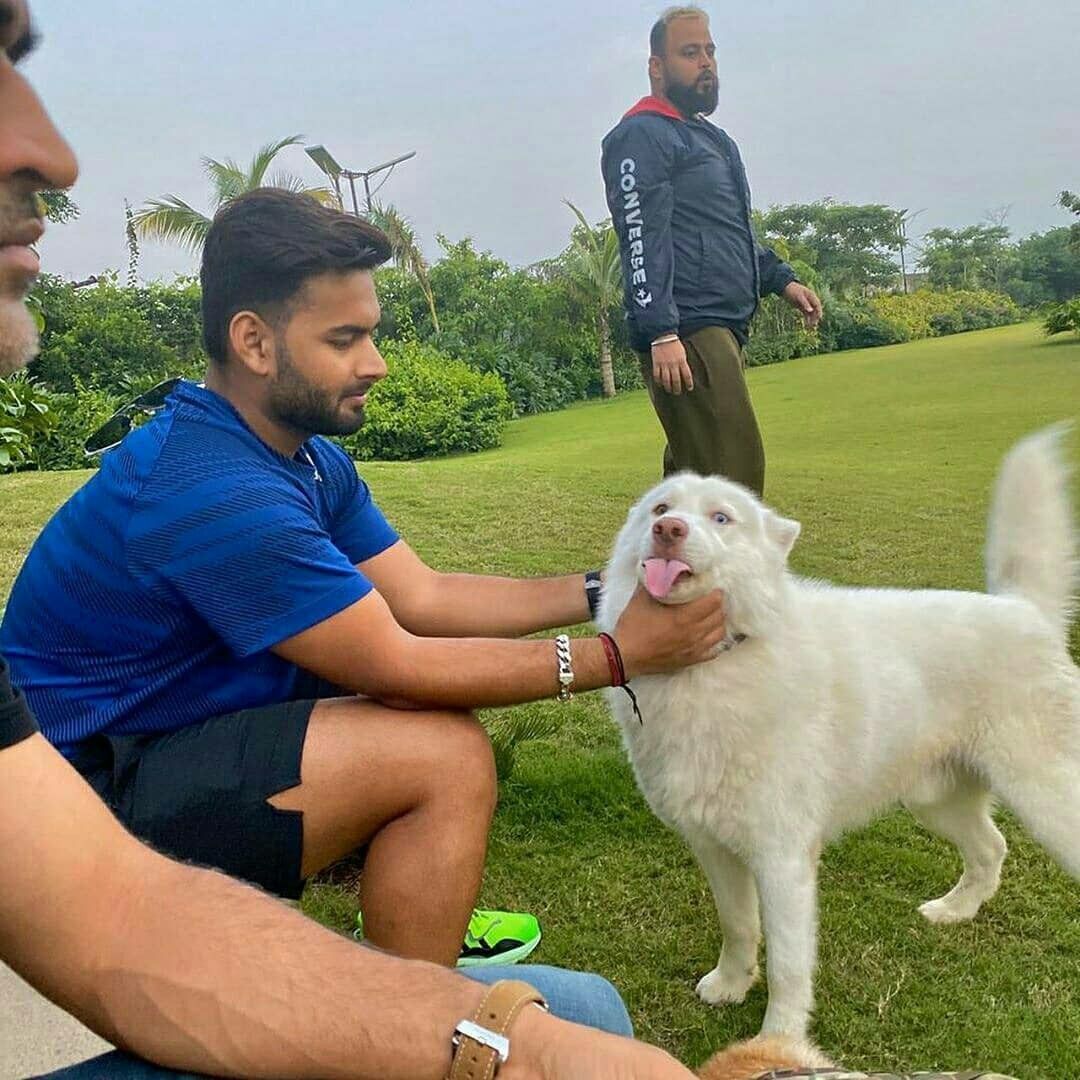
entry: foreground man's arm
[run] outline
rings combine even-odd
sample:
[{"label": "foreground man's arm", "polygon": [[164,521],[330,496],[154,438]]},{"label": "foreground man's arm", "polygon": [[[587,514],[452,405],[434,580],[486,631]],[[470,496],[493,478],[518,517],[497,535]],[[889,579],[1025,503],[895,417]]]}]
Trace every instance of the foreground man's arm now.
[{"label": "foreground man's arm", "polygon": [[[39,734],[0,752],[0,955],[35,986],[116,1045],[169,1067],[220,1075],[259,1077],[350,1077],[389,1080],[438,1080],[448,1072],[453,1025],[475,1009],[486,988],[432,965],[398,960],[355,945],[265,895],[213,872],[173,863],[130,837],[86,784]],[[511,1029],[513,1059],[502,1074],[508,1080],[564,1080],[585,1075],[606,1080],[684,1080],[691,1075],[659,1051],[529,1011]]]}]

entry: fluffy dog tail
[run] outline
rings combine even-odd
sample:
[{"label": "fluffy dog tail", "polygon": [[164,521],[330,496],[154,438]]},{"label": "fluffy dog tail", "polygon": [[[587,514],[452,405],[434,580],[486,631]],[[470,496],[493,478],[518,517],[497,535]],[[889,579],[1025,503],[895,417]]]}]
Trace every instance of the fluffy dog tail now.
[{"label": "fluffy dog tail", "polygon": [[1064,637],[1073,609],[1073,601],[1078,581],[1077,540],[1071,516],[1068,494],[1070,471],[1063,458],[1062,443],[1071,425],[1057,424],[1024,438],[1007,454],[998,477],[990,511],[985,560],[989,593],[1019,595],[1034,604]]},{"label": "fluffy dog tail", "polygon": [[784,1070],[778,1075],[785,1075],[787,1071],[835,1067],[833,1063],[815,1047],[805,1041],[784,1036],[759,1036],[733,1045],[711,1057],[698,1071],[699,1080],[757,1080],[778,1070]]}]

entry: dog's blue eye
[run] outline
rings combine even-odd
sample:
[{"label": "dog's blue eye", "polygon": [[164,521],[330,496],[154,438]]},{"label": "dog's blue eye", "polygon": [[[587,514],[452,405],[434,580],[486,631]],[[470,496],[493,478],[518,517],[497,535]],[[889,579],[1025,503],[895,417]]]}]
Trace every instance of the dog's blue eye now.
[{"label": "dog's blue eye", "polygon": [[720,524],[725,524],[729,522],[728,516],[722,512],[716,512],[713,516],[714,521]]}]

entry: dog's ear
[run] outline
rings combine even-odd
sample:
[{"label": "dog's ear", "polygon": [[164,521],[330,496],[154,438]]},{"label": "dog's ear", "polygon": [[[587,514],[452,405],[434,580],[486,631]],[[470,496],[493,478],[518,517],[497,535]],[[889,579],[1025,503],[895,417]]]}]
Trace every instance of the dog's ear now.
[{"label": "dog's ear", "polygon": [[783,518],[771,511],[767,511],[765,526],[767,535],[773,542],[779,550],[781,555],[786,559],[801,531],[801,524],[796,520]]}]

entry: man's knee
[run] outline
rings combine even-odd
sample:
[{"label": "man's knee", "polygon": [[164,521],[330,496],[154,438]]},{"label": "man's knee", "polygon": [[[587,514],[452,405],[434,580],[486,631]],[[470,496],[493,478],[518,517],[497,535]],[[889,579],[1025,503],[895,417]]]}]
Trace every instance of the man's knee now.
[{"label": "man's knee", "polygon": [[497,784],[493,752],[485,728],[471,713],[463,710],[411,709],[395,708],[360,698],[341,698],[320,702],[313,713],[304,746],[303,782],[316,781],[320,772],[327,783],[349,782],[360,772],[380,786],[385,780],[396,798],[427,802],[437,795],[443,803],[457,792],[460,803],[494,804]]},{"label": "man's knee", "polygon": [[580,973],[577,991],[578,995],[570,1018],[575,1022],[627,1037],[633,1037],[633,1026],[624,1001],[615,986],[605,978],[596,974]]},{"label": "man's knee", "polygon": [[497,797],[497,778],[494,756],[489,736],[485,728],[473,714],[463,711],[446,710],[428,714],[434,734],[431,763],[435,790],[442,799],[449,799],[475,809],[487,808],[493,812]]}]

